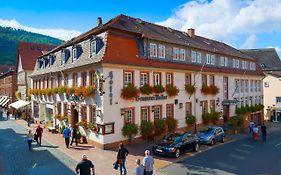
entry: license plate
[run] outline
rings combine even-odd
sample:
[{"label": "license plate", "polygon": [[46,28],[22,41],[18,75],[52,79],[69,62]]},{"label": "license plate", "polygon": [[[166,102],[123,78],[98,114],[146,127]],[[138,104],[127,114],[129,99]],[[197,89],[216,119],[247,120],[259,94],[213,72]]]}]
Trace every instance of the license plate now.
[{"label": "license plate", "polygon": [[160,149],[156,149],[157,152],[164,152]]}]

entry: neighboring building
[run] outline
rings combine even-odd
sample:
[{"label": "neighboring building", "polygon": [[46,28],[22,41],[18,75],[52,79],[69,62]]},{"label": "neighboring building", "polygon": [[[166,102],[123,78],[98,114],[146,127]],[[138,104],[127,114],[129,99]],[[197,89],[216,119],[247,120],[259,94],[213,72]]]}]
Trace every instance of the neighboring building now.
[{"label": "neighboring building", "polygon": [[[254,59],[242,53],[238,50],[223,43],[195,35],[194,29],[190,29],[186,32],[179,31],[168,28],[123,15],[120,15],[103,25],[99,17],[97,27],[67,42],[38,58],[35,68],[31,76],[34,94],[50,94],[48,95],[33,95],[33,115],[42,117],[41,120],[50,121],[55,119],[51,117],[58,114],[69,117],[69,121],[71,125],[83,120],[98,125],[97,133],[86,132],[87,136],[98,146],[105,148],[110,147],[121,141],[127,139],[122,136],[122,128],[127,123],[135,123],[139,125],[143,119],[152,121],[169,117],[177,118],[179,128],[185,127],[185,117],[189,114],[196,115],[198,127],[202,122],[202,114],[207,112],[214,111],[222,112],[222,120],[227,121],[230,117],[235,115],[235,107],[258,104],[262,103],[262,95],[261,81],[263,77],[263,73]],[[180,92],[175,91],[175,96],[169,97],[166,92],[158,93],[153,93],[149,95],[140,94],[138,98],[128,100],[123,96],[130,95],[123,92],[121,98],[121,91],[132,84],[138,88],[148,84],[159,90],[161,86],[177,87]],[[93,85],[97,89],[94,96],[85,97],[70,95],[73,87],[86,86]],[[193,95],[189,95],[185,89],[185,84],[194,85],[197,89]],[[208,96],[200,91],[207,89]],[[69,87],[66,94],[64,90],[63,86]],[[51,95],[50,87],[56,95]],[[61,124],[56,119],[53,124]]]},{"label": "neighboring building", "polygon": [[22,100],[26,100],[26,98],[28,95],[28,90],[30,89],[31,81],[29,76],[33,71],[38,57],[44,53],[48,52],[54,48],[54,46],[50,45],[40,44],[25,42],[19,42],[18,45],[17,51],[16,66],[18,91],[19,95]]},{"label": "neighboring building", "polygon": [[281,122],[281,91],[279,91],[281,86],[281,61],[275,49],[273,48],[265,48],[261,49],[255,49],[241,50],[241,51],[250,56],[256,59],[257,61],[260,65],[265,75],[265,77],[263,80],[263,87],[264,101],[263,101],[265,108],[266,119],[269,120]]},{"label": "neighboring building", "polygon": [[0,96],[1,94],[0,102],[0,106],[6,106],[12,102],[16,101],[15,93],[17,89],[17,85],[16,87],[17,81],[17,76],[16,71],[12,68],[14,67],[10,67],[8,71],[5,72],[0,74]]}]

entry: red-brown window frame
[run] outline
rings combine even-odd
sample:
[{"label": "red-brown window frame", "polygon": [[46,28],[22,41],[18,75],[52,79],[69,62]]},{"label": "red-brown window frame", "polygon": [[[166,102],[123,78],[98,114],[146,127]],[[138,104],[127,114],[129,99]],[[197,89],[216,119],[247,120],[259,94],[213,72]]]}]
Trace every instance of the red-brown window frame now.
[{"label": "red-brown window frame", "polygon": [[[86,105],[81,105],[81,112],[80,110],[81,116],[81,120],[86,121],[87,121],[87,109]],[[82,115],[85,114],[85,116]]]},{"label": "red-brown window frame", "polygon": [[72,78],[72,87],[78,87],[78,74],[77,73],[73,73]]},{"label": "red-brown window frame", "polygon": [[[209,75],[209,83],[210,83],[210,85],[215,85],[215,75],[214,74]],[[211,77],[213,77],[213,81],[211,82]],[[213,83],[211,84],[211,83]]]},{"label": "red-brown window frame", "polygon": [[147,78],[148,76],[147,81],[148,86],[150,83],[149,71],[140,71],[140,75],[139,73],[140,77],[140,87],[141,85],[141,74],[147,74]]},{"label": "red-brown window frame", "polygon": [[168,80],[168,74],[171,74],[171,85],[174,85],[174,76],[172,72],[166,72],[166,85],[169,85],[167,84]]},{"label": "red-brown window frame", "polygon": [[160,115],[159,113],[160,117],[159,119],[162,119],[162,105],[154,105],[152,106],[153,112],[153,119],[155,119],[154,116],[154,111],[155,113],[154,108],[156,107],[160,107]]},{"label": "red-brown window frame", "polygon": [[168,106],[172,106],[172,118],[174,118],[174,104],[170,103],[172,104],[166,104],[166,116],[168,119],[167,113],[168,115]]},{"label": "red-brown window frame", "polygon": [[57,105],[57,111],[58,115],[59,115],[63,114],[61,112],[61,102],[58,102]]},{"label": "red-brown window frame", "polygon": [[154,77],[155,74],[159,74],[160,76],[159,75],[160,81],[160,85],[162,85],[162,73],[160,72],[153,72],[153,82],[153,86],[155,86],[155,75]]},{"label": "red-brown window frame", "polygon": [[[124,111],[128,110],[132,110],[132,115],[133,113],[132,119],[132,123],[135,123],[135,107],[131,107],[127,108],[123,108],[122,110]],[[124,126],[126,124],[126,120],[124,115],[123,117],[123,122]]]},{"label": "red-brown window frame", "polygon": [[[191,73],[186,73],[185,76],[185,84],[190,84],[191,86],[192,82],[192,78]],[[187,82],[187,77],[189,77],[189,82]]]},{"label": "red-brown window frame", "polygon": [[132,73],[132,83],[134,86],[134,71],[132,70],[123,70],[123,86],[125,86],[125,73],[129,72]]},{"label": "red-brown window frame", "polygon": [[143,116],[142,113],[143,115],[142,110],[143,108],[147,108],[148,110],[148,121],[152,120],[150,118],[150,106],[141,106],[140,108],[141,118],[140,116],[142,122],[143,120]]},{"label": "red-brown window frame", "polygon": [[82,72],[81,75],[81,86],[87,86],[87,72]]},{"label": "red-brown window frame", "polygon": [[67,102],[65,102],[63,103],[64,107],[64,116],[67,116]]},{"label": "red-brown window frame", "polygon": [[68,78],[68,74],[65,74],[64,77],[64,85],[67,86],[68,86],[68,82],[69,84],[68,80],[69,76]]}]

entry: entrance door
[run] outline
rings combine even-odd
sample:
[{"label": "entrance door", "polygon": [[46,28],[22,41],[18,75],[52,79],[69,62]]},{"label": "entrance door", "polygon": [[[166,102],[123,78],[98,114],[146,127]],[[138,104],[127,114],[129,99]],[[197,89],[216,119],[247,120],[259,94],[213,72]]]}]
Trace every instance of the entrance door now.
[{"label": "entrance door", "polygon": [[229,106],[223,106],[223,116],[225,124],[227,121],[228,123],[229,117]]},{"label": "entrance door", "polygon": [[275,121],[277,122],[281,122],[281,111],[276,110],[276,117]]},{"label": "entrance door", "polygon": [[71,125],[72,127],[76,125],[77,122],[78,124],[78,112],[76,108],[75,110],[75,105],[72,105],[71,108]]}]

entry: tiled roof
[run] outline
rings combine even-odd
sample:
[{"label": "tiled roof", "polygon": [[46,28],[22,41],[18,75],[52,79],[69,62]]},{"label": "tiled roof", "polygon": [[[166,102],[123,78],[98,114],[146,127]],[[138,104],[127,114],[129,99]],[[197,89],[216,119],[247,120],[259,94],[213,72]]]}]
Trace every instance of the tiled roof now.
[{"label": "tiled roof", "polygon": [[95,34],[108,29],[109,28],[114,28],[120,30],[129,32],[134,33],[142,37],[170,43],[173,43],[186,46],[200,49],[215,53],[217,53],[232,56],[253,60],[250,56],[244,54],[238,50],[224,43],[210,39],[195,35],[195,38],[191,37],[185,32],[176,30],[155,24],[143,21],[137,18],[130,17],[122,14],[112,19],[106,23],[96,27],[66,42],[52,50],[50,53],[80,42],[90,37]]},{"label": "tiled roof", "polygon": [[19,42],[18,47],[17,66],[18,64],[19,55],[21,57],[22,65],[24,70],[33,70],[36,62],[37,57],[38,57],[44,53],[41,53],[45,51],[49,51],[55,47],[56,46],[51,45],[41,44],[32,43],[24,42]]},{"label": "tiled roof", "polygon": [[13,70],[14,68],[14,66],[4,65],[0,65],[0,73],[4,73],[10,71],[8,70]]},{"label": "tiled roof", "polygon": [[256,59],[256,60],[263,70],[267,71],[276,70],[280,70],[281,72],[281,61],[275,49],[273,48],[265,48],[261,49],[248,49],[240,50],[244,53]]}]

